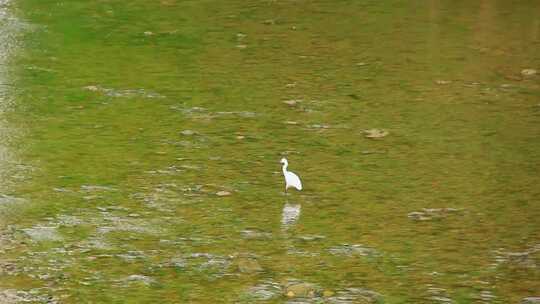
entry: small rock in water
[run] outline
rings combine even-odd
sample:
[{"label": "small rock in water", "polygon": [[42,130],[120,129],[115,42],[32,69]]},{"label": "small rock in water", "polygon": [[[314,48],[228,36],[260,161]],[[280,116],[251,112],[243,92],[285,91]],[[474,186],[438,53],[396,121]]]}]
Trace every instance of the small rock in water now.
[{"label": "small rock in water", "polygon": [[255,230],[251,230],[247,229],[242,231],[241,230],[242,238],[247,239],[260,239],[258,240],[265,239],[269,239],[272,237],[271,233]]},{"label": "small rock in water", "polygon": [[227,191],[220,191],[216,193],[216,195],[221,197],[226,196],[230,196],[231,194],[231,192]]},{"label": "small rock in water", "polygon": [[286,105],[294,106],[298,103],[302,101],[300,100],[285,100],[287,101],[283,101],[283,103],[288,104]]},{"label": "small rock in water", "polygon": [[423,208],[422,211],[416,211],[408,213],[408,217],[414,220],[421,221],[426,221],[431,220],[437,218],[443,218],[447,216],[448,214],[457,212],[462,211],[461,209],[451,208]]},{"label": "small rock in water", "polygon": [[101,89],[97,86],[93,85],[90,85],[85,87],[83,88],[90,91],[98,91]]},{"label": "small rock in water", "polygon": [[180,133],[185,136],[190,136],[196,134],[196,132],[191,130],[184,130],[181,132]]},{"label": "small rock in water", "polygon": [[416,220],[421,221],[431,220],[432,218],[424,215],[426,214],[422,212],[409,212],[407,216],[412,219]]},{"label": "small rock in water", "polygon": [[139,282],[145,285],[150,285],[157,282],[153,278],[143,275],[133,274],[135,275],[131,275],[121,281],[128,283],[132,283]]},{"label": "small rock in water", "polygon": [[311,128],[320,129],[329,129],[330,127],[329,125],[321,124],[313,124],[308,126]]},{"label": "small rock in water", "polygon": [[329,252],[335,255],[355,256],[378,256],[379,252],[373,248],[367,247],[361,244],[355,244],[351,245],[347,244],[344,244],[339,246],[333,247],[328,249]]},{"label": "small rock in water", "polygon": [[381,138],[386,136],[390,133],[388,131],[380,129],[371,129],[367,130],[364,130],[365,137],[368,138],[372,139]]},{"label": "small rock in water", "polygon": [[315,241],[324,239],[327,237],[320,235],[302,235],[304,236],[299,236],[298,239],[304,241]]},{"label": "small rock in water", "polygon": [[429,298],[431,300],[436,302],[447,303],[452,303],[452,299],[446,297],[438,296],[433,296]]},{"label": "small rock in water", "polygon": [[442,80],[436,80],[435,83],[440,85],[444,85],[452,83],[450,82],[452,81]]},{"label": "small rock in water", "polygon": [[522,75],[525,76],[532,76],[536,74],[537,74],[537,70],[533,69],[523,69],[521,72]]}]

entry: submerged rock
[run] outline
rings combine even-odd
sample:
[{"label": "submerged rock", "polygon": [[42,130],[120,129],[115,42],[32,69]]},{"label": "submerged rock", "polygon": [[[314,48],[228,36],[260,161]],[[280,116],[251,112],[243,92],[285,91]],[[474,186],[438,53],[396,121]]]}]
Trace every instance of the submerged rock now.
[{"label": "submerged rock", "polygon": [[209,253],[193,253],[186,256],[186,264],[189,268],[205,274],[210,277],[216,278],[221,277],[228,273],[229,268],[231,264],[231,258],[228,256],[224,256],[216,255]]},{"label": "submerged rock", "polygon": [[313,298],[317,296],[321,293],[320,289],[317,285],[303,282],[297,283],[292,283],[288,285],[284,288],[284,293],[287,297],[292,298]]},{"label": "submerged rock", "polygon": [[23,230],[32,240],[37,241],[60,241],[63,239],[62,237],[58,232],[56,227],[51,227],[35,226],[31,228],[23,229]]},{"label": "submerged rock", "polygon": [[24,199],[11,196],[3,194],[0,194],[0,205],[16,203],[24,202],[25,201]]},{"label": "submerged rock", "polygon": [[294,106],[300,102],[302,102],[302,100],[286,100],[282,102],[290,106]]},{"label": "submerged rock", "polygon": [[236,262],[238,267],[238,270],[242,273],[254,273],[258,272],[263,271],[263,269],[255,258],[251,257],[239,257]]},{"label": "submerged rock", "polygon": [[58,300],[51,296],[42,294],[39,289],[33,289],[26,291],[12,289],[0,290],[0,304],[30,303],[39,303],[54,304],[59,303]]},{"label": "submerged rock", "polygon": [[388,131],[380,129],[371,129],[367,130],[364,130],[364,136],[367,138],[373,139],[380,138],[387,136],[389,133]]},{"label": "submerged rock", "polygon": [[180,132],[182,135],[187,136],[195,135],[196,133],[195,131],[189,130],[184,130]]}]

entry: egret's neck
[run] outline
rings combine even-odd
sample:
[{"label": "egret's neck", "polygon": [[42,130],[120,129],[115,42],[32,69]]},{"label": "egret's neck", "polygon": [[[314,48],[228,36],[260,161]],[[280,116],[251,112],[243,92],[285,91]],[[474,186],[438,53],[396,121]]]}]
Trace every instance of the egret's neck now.
[{"label": "egret's neck", "polygon": [[287,169],[288,163],[284,163],[282,167],[282,169],[283,173],[287,172]]}]

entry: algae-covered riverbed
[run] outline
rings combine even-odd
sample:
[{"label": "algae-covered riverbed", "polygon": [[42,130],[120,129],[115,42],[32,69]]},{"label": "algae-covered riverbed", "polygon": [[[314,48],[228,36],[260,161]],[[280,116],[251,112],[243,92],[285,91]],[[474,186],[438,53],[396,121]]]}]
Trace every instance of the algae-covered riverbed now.
[{"label": "algae-covered riverbed", "polygon": [[[533,1],[401,1],[291,0],[237,1],[0,0],[0,303],[517,303],[540,294],[540,3]],[[290,169],[301,177],[305,188],[285,195],[280,158],[287,157]]]}]

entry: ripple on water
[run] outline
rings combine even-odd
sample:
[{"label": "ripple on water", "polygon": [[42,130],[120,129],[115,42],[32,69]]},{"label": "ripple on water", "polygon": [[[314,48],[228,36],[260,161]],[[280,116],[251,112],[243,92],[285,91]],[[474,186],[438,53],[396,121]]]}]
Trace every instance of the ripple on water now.
[{"label": "ripple on water", "polygon": [[267,301],[280,296],[282,292],[282,288],[281,288],[280,284],[270,280],[265,280],[260,283],[254,286],[248,288],[240,298],[246,301],[252,300]]},{"label": "ripple on water", "polygon": [[254,229],[248,229],[241,231],[241,234],[242,238],[246,239],[257,240],[267,240],[272,238],[272,234],[268,232],[261,231]]},{"label": "ripple on water", "polygon": [[115,216],[111,216],[107,215],[104,219],[109,223],[104,225],[97,228],[97,232],[101,234],[105,234],[116,231],[131,232],[144,234],[157,235],[163,234],[165,231],[162,221],[155,219],[150,220],[146,219],[132,218],[126,218]]},{"label": "ripple on water", "polygon": [[134,274],[126,277],[117,281],[123,286],[125,286],[135,284],[140,284],[148,286],[155,284],[158,282],[153,278],[145,275],[138,274]]},{"label": "ripple on water", "polygon": [[340,255],[352,257],[353,256],[363,256],[368,257],[379,256],[380,254],[378,250],[359,244],[345,244],[333,247],[332,247],[327,250],[334,255]]},{"label": "ripple on water", "polygon": [[535,256],[540,250],[540,244],[535,244],[537,245],[532,246],[521,252],[511,252],[501,248],[492,251],[494,261],[491,265],[492,269],[496,268],[503,264],[509,264],[520,267],[524,268],[537,269],[538,265],[537,260]]},{"label": "ripple on water", "polygon": [[144,89],[118,89],[108,88],[97,85],[90,85],[83,88],[89,91],[100,93],[110,97],[134,98],[136,97],[143,98],[165,98],[165,96],[155,92],[148,91]]},{"label": "ripple on water", "polygon": [[208,253],[193,253],[185,256],[185,258],[188,262],[188,269],[194,270],[200,274],[203,274],[209,278],[220,278],[228,274],[232,262],[231,257],[227,256],[216,255]]},{"label": "ripple on water", "polygon": [[381,294],[371,290],[363,288],[346,288],[339,291],[333,296],[328,298],[328,303],[335,304],[359,304],[363,303],[367,304],[374,303],[378,303],[382,301],[383,297]]}]

